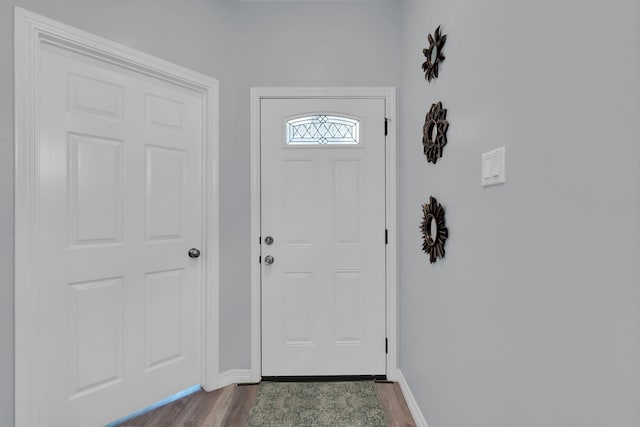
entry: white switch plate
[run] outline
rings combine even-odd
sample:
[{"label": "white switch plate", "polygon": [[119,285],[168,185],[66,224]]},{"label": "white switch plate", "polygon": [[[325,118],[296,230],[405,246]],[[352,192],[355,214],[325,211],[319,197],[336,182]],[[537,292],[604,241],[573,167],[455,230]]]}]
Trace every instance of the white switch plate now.
[{"label": "white switch plate", "polygon": [[505,166],[506,154],[506,147],[503,146],[499,148],[482,154],[482,180],[481,182],[482,186],[488,186],[498,184],[506,183],[506,170]]}]

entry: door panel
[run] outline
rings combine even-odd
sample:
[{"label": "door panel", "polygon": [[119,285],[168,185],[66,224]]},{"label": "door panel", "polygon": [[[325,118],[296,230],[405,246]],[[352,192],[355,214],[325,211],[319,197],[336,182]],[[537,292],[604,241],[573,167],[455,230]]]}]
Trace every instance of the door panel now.
[{"label": "door panel", "polygon": [[201,314],[202,264],[186,255],[189,248],[202,246],[202,97],[195,92],[45,44],[43,54],[40,161],[41,263],[38,313],[40,328],[40,378],[41,425],[100,426],[201,382]]},{"label": "door panel", "polygon": [[183,357],[181,324],[184,317],[183,306],[179,303],[182,299],[182,289],[184,285],[185,273],[184,269],[150,273],[145,273],[145,350],[146,358],[145,370],[156,369],[173,362]]},{"label": "door panel", "polygon": [[70,339],[70,348],[69,371],[71,375],[70,400],[122,381],[123,355],[122,349],[123,331],[123,306],[122,301],[123,277],[114,278],[70,284],[68,288],[69,309],[68,314],[68,324],[76,326],[71,330]]},{"label": "door panel", "polygon": [[[69,197],[70,233],[71,233],[70,244],[76,246],[122,243],[123,229],[124,183],[123,144],[121,140],[107,139],[93,136],[69,133],[68,138],[68,149],[69,177],[67,193]],[[103,196],[99,198],[95,198],[96,193]],[[94,173],[97,169],[101,170],[99,174]]]},{"label": "door panel", "polygon": [[[385,138],[383,130],[385,107],[383,99],[262,99],[261,104],[261,177],[262,281],[262,372],[264,376],[305,375],[358,375],[385,374],[385,230]],[[345,117],[359,121],[355,132],[348,131],[349,121],[344,125],[331,117]],[[292,130],[288,123],[295,118],[301,124],[307,116],[316,118],[305,121],[314,124]],[[273,244],[265,243],[265,236],[273,236]],[[267,254],[274,258],[272,265],[265,262]],[[315,137],[319,143],[309,143]],[[287,144],[287,137],[295,143]]]},{"label": "door panel", "polygon": [[146,216],[146,237],[148,241],[180,239],[184,236],[182,231],[184,199],[183,194],[185,185],[184,150],[150,145],[146,147],[146,189],[145,196],[146,204],[145,208]]}]

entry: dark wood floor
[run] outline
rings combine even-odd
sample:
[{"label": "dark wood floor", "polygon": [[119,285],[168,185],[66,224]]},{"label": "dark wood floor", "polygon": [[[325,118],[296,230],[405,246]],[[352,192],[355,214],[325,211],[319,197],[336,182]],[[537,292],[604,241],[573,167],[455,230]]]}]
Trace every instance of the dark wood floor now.
[{"label": "dark wood floor", "polygon": [[[208,426],[206,427],[221,426],[230,427],[245,426],[258,389],[258,385],[232,385],[209,393],[202,391],[190,395],[123,423],[118,427],[172,427],[176,426],[193,427]],[[416,426],[412,418],[398,383],[378,382],[375,387],[390,427],[412,427]]]}]

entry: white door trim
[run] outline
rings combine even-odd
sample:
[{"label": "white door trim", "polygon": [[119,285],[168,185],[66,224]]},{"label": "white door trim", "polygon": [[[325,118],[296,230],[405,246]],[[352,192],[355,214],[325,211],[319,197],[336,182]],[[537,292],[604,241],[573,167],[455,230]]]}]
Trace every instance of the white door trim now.
[{"label": "white door trim", "polygon": [[376,98],[385,100],[388,123],[388,133],[386,141],[386,221],[388,232],[388,240],[386,262],[386,323],[388,343],[387,366],[387,376],[389,380],[397,381],[397,244],[396,240],[397,222],[396,208],[397,198],[396,135],[396,103],[394,87],[355,87],[311,88],[259,87],[255,87],[250,90],[251,162],[251,381],[256,382],[261,380],[261,277],[259,260],[260,254],[260,213],[261,209],[260,192],[260,135],[261,99],[272,98]]},{"label": "white door trim", "polygon": [[201,93],[204,101],[203,120],[204,145],[203,150],[203,204],[202,215],[204,228],[202,305],[203,319],[201,383],[207,391],[218,387],[219,285],[219,241],[218,115],[218,81],[209,77],[19,8],[15,8],[15,25],[15,426],[38,426],[39,408],[37,388],[39,375],[37,363],[38,348],[37,331],[38,264],[39,218],[38,202],[39,194],[39,111],[41,91],[38,77],[41,72],[41,49],[43,44],[52,44],[79,54],[106,62]]}]

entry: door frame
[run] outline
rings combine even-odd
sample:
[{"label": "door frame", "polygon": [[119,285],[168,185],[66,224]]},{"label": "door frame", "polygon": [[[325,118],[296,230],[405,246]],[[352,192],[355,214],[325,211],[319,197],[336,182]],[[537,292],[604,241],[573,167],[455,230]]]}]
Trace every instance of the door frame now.
[{"label": "door frame", "polygon": [[[261,209],[261,168],[260,143],[261,99],[345,98],[358,99],[383,99],[385,104],[387,123],[387,132],[385,148],[385,181],[386,227],[388,231],[388,243],[386,247],[386,328],[388,343],[388,351],[386,361],[386,372],[388,380],[398,381],[397,348],[397,170],[396,139],[396,87],[251,87],[250,92],[250,109],[251,201],[251,354],[250,382],[259,382],[261,378],[261,268],[259,261],[261,247],[259,240],[261,233],[260,213]],[[385,123],[380,123],[381,130]]]},{"label": "door frame", "polygon": [[206,391],[218,388],[219,360],[219,184],[218,168],[219,160],[219,89],[217,80],[17,7],[14,14],[15,72],[15,318],[15,426],[38,425],[39,414],[38,387],[39,368],[37,363],[38,347],[38,245],[40,232],[37,226],[40,214],[38,206],[40,106],[41,89],[39,79],[43,44],[51,44],[84,56],[102,61],[164,81],[200,93],[203,98],[203,165],[202,210],[203,225],[202,334],[202,347],[201,385]]}]

